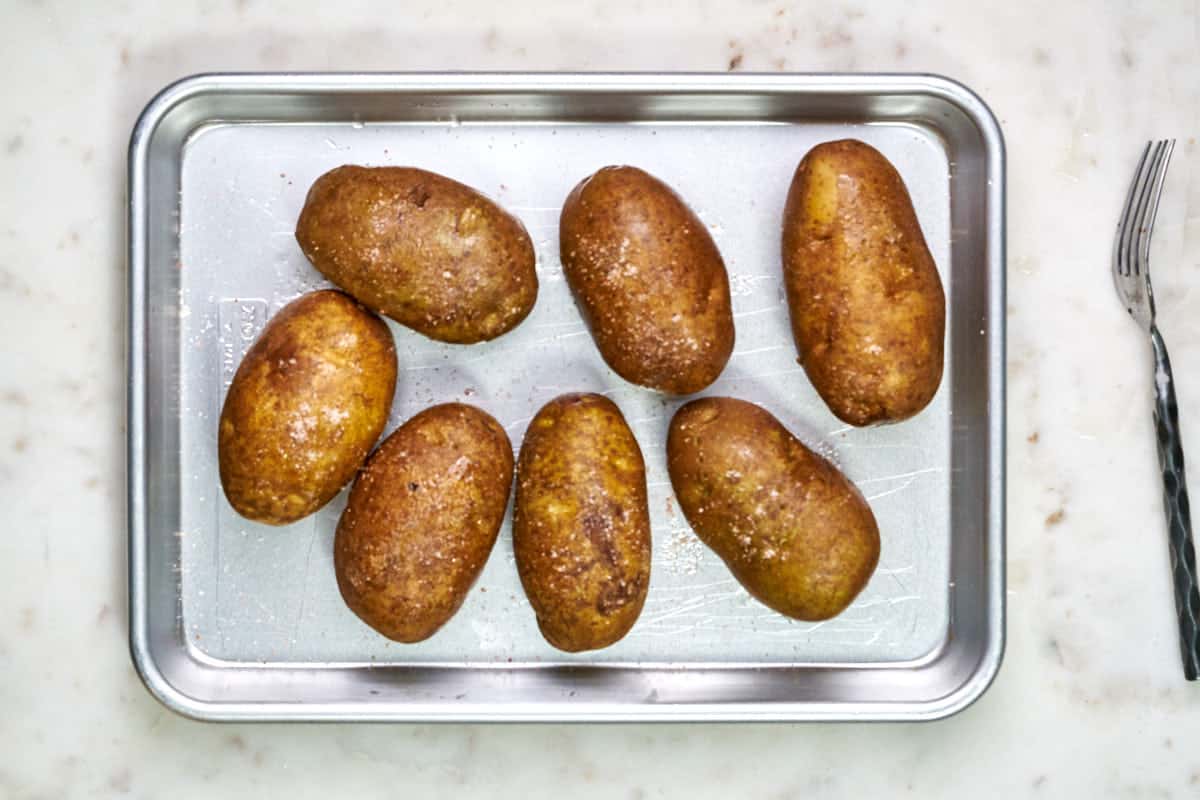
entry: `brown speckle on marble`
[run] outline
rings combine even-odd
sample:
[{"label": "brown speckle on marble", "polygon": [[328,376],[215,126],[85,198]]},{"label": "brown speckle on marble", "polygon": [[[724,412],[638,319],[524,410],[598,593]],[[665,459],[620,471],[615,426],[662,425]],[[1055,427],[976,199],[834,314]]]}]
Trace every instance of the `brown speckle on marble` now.
[{"label": "brown speckle on marble", "polygon": [[818,40],[818,45],[823,49],[833,49],[848,46],[854,42],[853,37],[846,31],[842,28],[838,27],[831,31],[826,32],[821,35]]},{"label": "brown speckle on marble", "polygon": [[779,57],[773,60],[774,67],[779,71],[785,71],[787,68],[787,59],[784,57]]},{"label": "brown speckle on marble", "polygon": [[1047,516],[1045,520],[1045,524],[1048,529],[1061,523],[1065,516],[1065,510],[1060,508]]},{"label": "brown speckle on marble", "polygon": [[129,48],[126,46],[120,47],[119,56],[119,62],[122,68],[128,68],[131,61],[131,56]]},{"label": "brown speckle on marble", "polygon": [[1171,737],[1166,737],[1163,742],[1163,747],[1168,750],[1173,749],[1173,741]]},{"label": "brown speckle on marble", "polygon": [[228,736],[225,740],[226,744],[233,749],[240,751],[244,751],[247,749],[247,745],[243,737],[239,734],[235,734]]},{"label": "brown speckle on marble", "polygon": [[498,40],[498,30],[493,26],[489,27],[484,37],[484,46],[489,51],[495,51]]},{"label": "brown speckle on marble", "polygon": [[1039,442],[1040,436],[1039,432],[1036,430],[1027,436],[1027,442],[1031,444],[1036,444]]},{"label": "brown speckle on marble", "polygon": [[1050,61],[1050,55],[1048,51],[1039,47],[1038,48],[1034,48],[1032,58],[1035,65],[1042,67],[1049,65]]},{"label": "brown speckle on marble", "polygon": [[32,630],[36,623],[36,610],[32,607],[27,606],[21,609],[19,615],[19,623],[21,630],[28,632]]},{"label": "brown speckle on marble", "polygon": [[781,7],[776,10],[775,15],[777,17],[783,17],[786,13],[787,10],[786,7]]},{"label": "brown speckle on marble", "polygon": [[908,55],[908,47],[906,43],[902,41],[898,41],[895,45],[894,50],[895,59],[902,60]]},{"label": "brown speckle on marble", "polygon": [[1133,68],[1135,64],[1134,58],[1130,50],[1126,48],[1121,48],[1120,53],[1119,51],[1120,62],[1124,68],[1129,69]]},{"label": "brown speckle on marble", "polygon": [[13,292],[29,298],[32,294],[32,289],[30,285],[16,274],[6,268],[0,267],[0,291],[6,291]]},{"label": "brown speckle on marble", "polygon": [[127,767],[110,776],[108,784],[111,789],[119,793],[127,793],[131,790],[132,780],[131,772]]},{"label": "brown speckle on marble", "polygon": [[29,442],[26,436],[19,436],[13,441],[12,448],[14,452],[21,453],[27,450]]},{"label": "brown speckle on marble", "polygon": [[15,135],[8,139],[5,146],[6,153],[10,155],[14,155],[24,147],[24,138],[20,135]]},{"label": "brown speckle on marble", "polygon": [[265,753],[261,750],[256,750],[252,757],[252,762],[255,767],[262,767],[266,760]]},{"label": "brown speckle on marble", "polygon": [[29,403],[28,397],[23,392],[15,390],[7,390],[0,394],[0,401],[5,404],[23,407],[27,407]]},{"label": "brown speckle on marble", "polygon": [[741,51],[738,51],[729,59],[727,71],[734,71],[739,69],[743,61],[744,55]]}]

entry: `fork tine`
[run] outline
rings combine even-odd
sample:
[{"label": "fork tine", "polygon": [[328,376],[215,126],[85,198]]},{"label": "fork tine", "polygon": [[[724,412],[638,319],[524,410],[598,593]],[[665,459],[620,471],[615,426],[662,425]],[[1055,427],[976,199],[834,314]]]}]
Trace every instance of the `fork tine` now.
[{"label": "fork tine", "polygon": [[1114,243],[1113,267],[1117,274],[1123,276],[1128,275],[1130,266],[1128,245],[1131,235],[1134,207],[1139,194],[1139,188],[1152,143],[1148,142],[1143,151],[1128,190],[1125,205],[1118,223],[1118,228]]},{"label": "fork tine", "polygon": [[1139,230],[1144,220],[1148,196],[1147,191],[1160,147],[1154,142],[1147,142],[1145,155],[1140,164],[1135,180],[1135,195],[1130,217],[1127,221],[1123,236],[1122,249],[1122,259],[1125,275],[1138,275],[1139,271],[1136,256]]},{"label": "fork tine", "polygon": [[1149,253],[1151,236],[1156,218],[1167,169],[1173,149],[1174,139],[1160,141],[1156,146],[1153,167],[1146,188],[1148,204],[1138,228],[1138,246],[1135,256],[1134,271],[1149,274]]}]

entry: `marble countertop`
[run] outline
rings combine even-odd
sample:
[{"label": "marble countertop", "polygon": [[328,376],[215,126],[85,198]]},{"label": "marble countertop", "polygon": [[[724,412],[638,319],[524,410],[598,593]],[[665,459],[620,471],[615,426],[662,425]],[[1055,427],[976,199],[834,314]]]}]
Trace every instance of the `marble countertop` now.
[{"label": "marble countertop", "polygon": [[[0,675],[0,796],[7,798],[135,796],[441,796],[535,796],[569,789],[579,798],[922,796],[1185,797],[1200,794],[1200,687],[1181,680],[1151,418],[1149,347],[1116,302],[1108,275],[1110,235],[1139,148],[1148,137],[1178,137],[1154,250],[1156,296],[1175,365],[1186,450],[1200,455],[1200,313],[1200,154],[1200,2],[921,2],[904,4],[685,1],[536,4],[531,2],[297,3],[289,9],[256,0],[87,4],[43,0],[0,5],[0,318],[6,343],[0,357]],[[148,696],[130,666],[126,645],[124,478],[124,178],[126,141],[136,113],[159,86],[200,70],[319,70],[560,70],[931,71],[954,77],[980,92],[1002,123],[1008,145],[1009,617],[1006,661],[992,689],[966,713],[934,724],[685,726],[203,725],[177,717]]]}]

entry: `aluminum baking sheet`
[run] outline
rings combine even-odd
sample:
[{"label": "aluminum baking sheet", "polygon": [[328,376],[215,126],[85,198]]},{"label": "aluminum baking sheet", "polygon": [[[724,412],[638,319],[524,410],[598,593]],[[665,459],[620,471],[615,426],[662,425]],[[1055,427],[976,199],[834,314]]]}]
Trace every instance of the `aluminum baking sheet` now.
[{"label": "aluminum baking sheet", "polygon": [[[602,111],[571,113],[564,95],[530,86],[508,104],[533,103],[508,117],[494,93],[467,103],[454,79],[420,81],[420,98],[382,89],[377,102],[353,103],[371,80],[329,76],[284,112],[238,110],[235,87],[203,95],[211,110],[188,120],[166,157],[174,169],[175,207],[132,210],[173,226],[154,269],[174,271],[145,294],[166,332],[142,346],[165,361],[160,388],[173,403],[162,421],[179,456],[166,490],[176,492],[168,525],[155,517],[156,536],[171,536],[158,560],[172,569],[175,658],[235,681],[239,674],[307,674],[313,669],[345,675],[431,667],[469,676],[484,671],[610,666],[646,675],[689,669],[783,670],[887,675],[944,660],[952,634],[956,525],[956,434],[970,424],[994,435],[996,419],[955,412],[955,396],[982,394],[989,411],[995,375],[955,358],[956,338],[1003,336],[997,319],[959,320],[960,297],[980,295],[967,316],[995,300],[994,259],[972,263],[960,240],[996,236],[994,228],[973,232],[954,222],[966,192],[955,160],[987,164],[984,152],[967,151],[925,114],[868,113],[867,103],[837,118],[789,119],[777,112],[653,112],[680,94],[664,86],[649,104],[641,86]],[[306,261],[292,234],[309,185],[324,171],[347,164],[420,166],[474,186],[522,219],[535,243],[540,290],[534,311],[517,329],[493,342],[468,346],[442,345],[392,323],[401,371],[388,431],[432,403],[472,402],[497,417],[518,449],[526,425],[543,403],[564,392],[595,391],[614,399],[630,423],[646,457],[654,552],[649,593],[641,619],[625,639],[604,651],[564,655],[543,641],[516,575],[508,518],[485,570],[458,614],[429,641],[408,645],[389,642],[361,622],[342,604],[333,574],[332,536],[346,493],[311,518],[281,529],[255,524],[233,513],[218,485],[215,430],[221,402],[242,355],[274,312],[300,294],[329,285]],[[830,458],[864,491],[879,522],[883,547],[879,568],[854,605],[822,624],[791,621],[754,602],[691,531],[674,501],[665,467],[665,430],[682,401],[627,384],[604,365],[572,301],[558,258],[557,221],[563,199],[581,178],[608,164],[636,164],[667,182],[685,198],[713,234],[730,274],[737,334],[735,353],[718,382],[700,394],[742,397],[767,407],[812,448]],[[848,136],[867,141],[887,155],[904,177],[950,301],[948,361],[942,386],[927,410],[904,424],[866,429],[847,427],[828,412],[796,362],[781,281],[779,243],[781,210],[794,166],[814,144]],[[731,99],[745,98],[749,84],[713,78]],[[230,717],[289,715],[252,705]],[[343,105],[313,113],[310,104],[338,95]],[[312,697],[297,696],[293,716],[331,716],[302,710]],[[646,700],[609,693],[604,702],[648,705]],[[994,356],[995,339],[969,348]],[[975,467],[992,491],[987,460]],[[353,702],[332,717],[356,718]],[[139,359],[134,335],[131,373]],[[282,702],[264,689],[261,701]],[[984,168],[985,181],[1003,177]]]},{"label": "aluminum baking sheet", "polygon": [[[214,125],[194,133],[183,152],[180,215],[184,413],[181,437],[190,462],[182,511],[183,624],[193,647],[218,660],[267,662],[475,661],[903,661],[929,654],[946,635],[949,552],[948,407],[944,390],[917,418],[902,425],[856,430],[832,417],[797,364],[781,282],[779,222],[792,171],[807,149],[823,141],[854,136],[879,148],[904,175],[936,263],[947,264],[949,236],[948,162],[939,142],[927,132],[908,125],[575,126],[448,123],[420,125],[304,124]],[[493,342],[470,346],[441,344],[392,323],[400,369],[390,430],[428,405],[452,400],[476,404],[495,416],[518,448],[529,420],[544,403],[563,392],[594,391],[614,399],[631,424],[646,459],[654,554],[647,604],[637,625],[621,643],[597,652],[566,656],[543,641],[518,581],[507,521],[487,567],[459,613],[434,637],[418,645],[392,643],[359,621],[340,600],[332,567],[332,535],[345,500],[283,530],[247,521],[234,512],[218,487],[215,429],[223,394],[245,349],[273,312],[299,294],[328,285],[302,255],[293,233],[308,188],[320,174],[342,164],[420,166],[477,187],[522,219],[535,243],[540,287],[536,308],[518,328]],[[865,493],[880,525],[881,565],[850,610],[825,623],[793,622],[750,599],[718,557],[699,542],[675,505],[666,469],[665,440],[671,415],[682,402],[623,382],[601,359],[564,282],[557,235],[560,206],[576,182],[607,164],[634,164],[664,179],[691,203],[725,257],[733,296],[737,342],[727,370],[703,395],[727,395],[762,403],[812,447],[834,460]]]}]

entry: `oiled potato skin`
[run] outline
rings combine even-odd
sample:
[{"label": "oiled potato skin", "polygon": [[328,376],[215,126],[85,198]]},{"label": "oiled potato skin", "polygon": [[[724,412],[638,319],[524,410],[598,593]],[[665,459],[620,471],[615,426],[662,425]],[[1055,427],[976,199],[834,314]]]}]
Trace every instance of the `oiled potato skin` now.
[{"label": "oiled potato skin", "polygon": [[335,534],[334,557],[338,587],[348,607],[374,630],[398,642],[418,642],[431,636],[456,613],[484,566],[502,523],[511,487],[514,466],[511,445],[502,427],[489,415],[473,406],[452,403],[431,407],[409,419],[379,446],[356,480]]},{"label": "oiled potato skin", "polygon": [[943,287],[921,231],[909,194],[898,172],[882,154],[862,141],[842,140],[817,145],[801,160],[791,184],[784,213],[782,247],[785,281],[793,333],[802,364],[815,388],[835,415],[852,425],[895,422],[914,416],[932,400],[942,378],[945,305]]},{"label": "oiled potato skin", "polygon": [[311,187],[297,224],[296,238],[306,256],[325,277],[373,309],[433,339],[453,343],[472,343],[496,338],[519,324],[533,308],[538,288],[532,242],[521,222],[476,190],[435,173],[408,167],[367,167],[347,165],[323,174]]},{"label": "oiled potato skin", "polygon": [[640,448],[616,404],[597,394],[560,395],[542,408],[529,425],[519,456],[513,532],[513,543],[519,575],[544,637],[551,645],[570,653],[612,645],[628,632],[641,612],[649,585],[651,545],[645,469]]},{"label": "oiled potato skin", "polygon": [[687,394],[701,390],[718,378],[734,346],[734,328],[728,278],[722,258],[706,227],[676,193],[659,180],[634,166],[605,167],[577,185],[565,201],[560,220],[560,253],[564,271],[603,358],[613,370],[627,381],[668,393]]},{"label": "oiled potato skin", "polygon": [[703,398],[684,405],[673,417],[668,434],[668,473],[681,508],[698,537],[721,557],[750,594],[779,613],[802,621],[832,618],[847,607],[867,583],[878,562],[880,541],[874,516],[858,489],[827,461],[809,450],[768,412],[754,404],[730,398]]},{"label": "oiled potato skin", "polygon": [[342,292],[328,290],[309,293],[288,304],[271,320],[241,362],[228,391],[219,422],[218,447],[220,477],[225,494],[236,511],[247,518],[274,525],[289,524],[323,507],[354,475],[385,427],[395,390],[397,367],[393,338],[386,324]]}]

